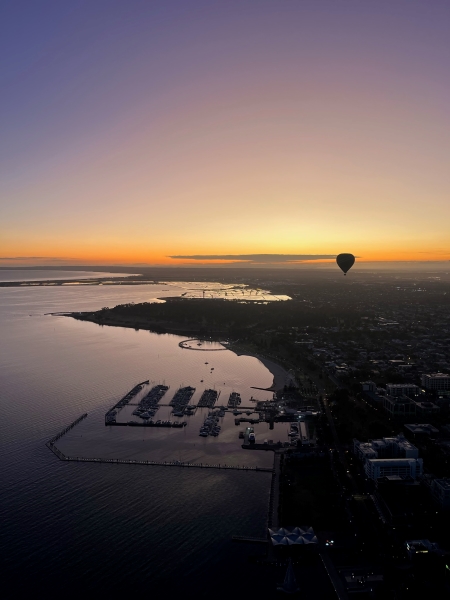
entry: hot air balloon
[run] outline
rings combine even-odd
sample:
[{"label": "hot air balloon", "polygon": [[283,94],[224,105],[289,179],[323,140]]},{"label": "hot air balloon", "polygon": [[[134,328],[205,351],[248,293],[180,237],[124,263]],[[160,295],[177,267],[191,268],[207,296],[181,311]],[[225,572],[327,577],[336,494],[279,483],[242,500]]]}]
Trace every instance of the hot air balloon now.
[{"label": "hot air balloon", "polygon": [[337,264],[344,273],[344,276],[354,264],[355,262],[355,258],[353,254],[346,253],[342,253],[337,256],[336,259]]}]

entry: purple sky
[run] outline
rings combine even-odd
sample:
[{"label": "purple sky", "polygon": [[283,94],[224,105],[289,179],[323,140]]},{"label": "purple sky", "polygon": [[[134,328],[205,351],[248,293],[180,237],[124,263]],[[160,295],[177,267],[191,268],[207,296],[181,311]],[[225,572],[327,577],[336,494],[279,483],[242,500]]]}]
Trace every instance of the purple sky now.
[{"label": "purple sky", "polygon": [[[368,259],[450,258],[449,223],[450,77],[450,2],[305,0],[201,1],[13,1],[0,3],[0,112],[2,120],[0,136],[0,256],[51,256],[94,260],[170,262],[166,256],[270,253],[293,254],[337,254],[343,248]],[[163,224],[157,231],[135,227],[137,215],[141,225]]]}]

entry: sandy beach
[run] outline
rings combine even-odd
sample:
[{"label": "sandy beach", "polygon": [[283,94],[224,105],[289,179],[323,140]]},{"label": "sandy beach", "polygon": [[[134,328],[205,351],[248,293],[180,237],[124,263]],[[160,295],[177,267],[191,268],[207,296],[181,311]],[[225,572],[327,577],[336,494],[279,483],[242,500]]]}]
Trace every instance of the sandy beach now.
[{"label": "sandy beach", "polygon": [[273,380],[272,385],[268,388],[260,388],[252,385],[253,389],[262,389],[275,392],[281,389],[286,385],[295,384],[295,378],[290,374],[279,364],[258,354],[235,349],[232,347],[228,346],[235,354],[242,355],[251,356],[258,359],[273,375]]}]

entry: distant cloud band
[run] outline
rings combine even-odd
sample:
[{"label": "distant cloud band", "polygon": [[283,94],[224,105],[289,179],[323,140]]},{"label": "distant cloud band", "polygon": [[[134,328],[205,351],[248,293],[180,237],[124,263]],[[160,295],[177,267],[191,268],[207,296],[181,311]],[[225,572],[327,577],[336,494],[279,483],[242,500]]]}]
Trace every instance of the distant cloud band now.
[{"label": "distant cloud band", "polygon": [[12,260],[10,261],[18,260],[16,261],[27,260],[53,260],[57,261],[74,260],[72,259],[63,258],[55,257],[50,257],[28,256],[24,256],[22,257],[0,257],[0,260],[7,261]]},{"label": "distant cloud band", "polygon": [[169,258],[176,259],[186,259],[199,261],[214,260],[223,260],[240,262],[261,263],[289,263],[294,262],[314,260],[335,259],[337,255],[314,255],[292,254],[239,254],[235,255],[179,255],[169,256]]}]

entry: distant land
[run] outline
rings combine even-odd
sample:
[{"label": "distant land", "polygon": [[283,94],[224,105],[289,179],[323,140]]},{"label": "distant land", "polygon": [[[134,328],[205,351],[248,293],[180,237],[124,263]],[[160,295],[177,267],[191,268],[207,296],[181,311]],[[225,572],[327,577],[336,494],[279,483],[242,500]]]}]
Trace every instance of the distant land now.
[{"label": "distant land", "polygon": [[[307,280],[312,281],[334,278],[343,278],[342,274],[334,263],[316,264],[305,263],[292,266],[264,266],[228,265],[162,266],[154,267],[150,266],[84,265],[68,266],[64,265],[54,266],[11,267],[0,266],[0,271],[4,273],[11,271],[19,272],[48,271],[50,278],[33,283],[36,285],[62,285],[66,283],[76,283],[77,279],[52,279],[51,273],[59,271],[94,273],[92,280],[85,277],[79,279],[84,285],[100,284],[114,274],[127,274],[126,278],[114,276],[114,283],[130,285],[178,281],[209,282],[213,281],[222,283],[270,286],[273,293],[290,293],[272,289],[279,284],[290,286]],[[356,263],[346,278],[356,282],[362,275],[367,276],[378,274],[387,276],[426,277],[433,274],[437,275],[448,274],[450,267],[448,261],[434,262]],[[25,275],[22,281],[20,278],[13,281],[0,281],[0,287],[9,287],[20,286],[27,282]],[[106,273],[104,278],[98,276],[99,273]]]},{"label": "distant land", "polygon": [[[278,272],[286,273],[291,272],[298,273],[320,271],[333,271],[337,268],[334,259],[326,262],[311,261],[299,262],[257,263],[243,262],[214,263],[208,262],[192,262],[184,264],[164,265],[138,264],[124,264],[120,265],[94,264],[87,265],[70,263],[70,264],[63,263],[55,265],[0,265],[0,270],[28,271],[30,270],[103,272],[140,274],[147,277],[151,275],[158,277],[165,276],[170,277],[175,273],[183,274],[184,278],[193,276],[206,271],[212,273],[222,273],[232,271],[237,273],[260,272],[264,274]],[[360,271],[366,272],[377,271],[411,271],[423,272],[431,270],[450,270],[450,260],[432,261],[365,261],[358,258],[351,272]]]}]

